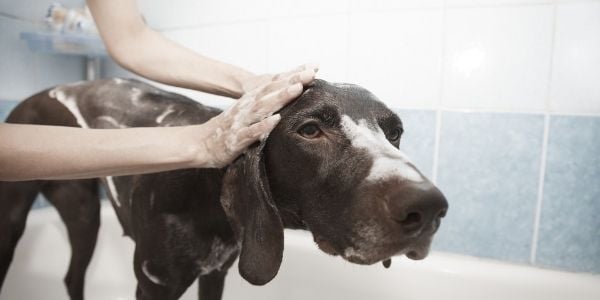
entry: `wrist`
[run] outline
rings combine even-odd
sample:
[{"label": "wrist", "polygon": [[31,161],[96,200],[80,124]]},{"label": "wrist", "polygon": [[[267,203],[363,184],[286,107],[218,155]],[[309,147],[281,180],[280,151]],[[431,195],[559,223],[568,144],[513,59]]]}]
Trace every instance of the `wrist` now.
[{"label": "wrist", "polygon": [[183,126],[178,128],[181,128],[177,143],[179,162],[183,168],[212,168],[216,166],[214,160],[211,156],[212,150],[209,146],[209,142],[212,137],[212,133],[216,130],[214,118],[207,122],[199,125]]},{"label": "wrist", "polygon": [[256,76],[256,75],[241,68],[233,67],[235,70],[232,71],[230,77],[231,82],[233,82],[234,90],[230,96],[231,98],[238,99],[242,97],[246,92],[246,85],[248,81],[252,78]]}]

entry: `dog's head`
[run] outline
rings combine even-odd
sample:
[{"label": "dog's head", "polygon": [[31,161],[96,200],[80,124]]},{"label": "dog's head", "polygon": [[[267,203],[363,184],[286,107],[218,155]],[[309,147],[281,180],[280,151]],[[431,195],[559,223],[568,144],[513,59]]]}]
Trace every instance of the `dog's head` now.
[{"label": "dog's head", "polygon": [[265,142],[255,144],[247,153],[228,168],[225,176],[221,201],[242,246],[239,264],[240,274],[252,284],[265,284],[275,276],[281,263],[283,248],[283,227],[310,230],[319,248],[327,253],[340,256],[353,263],[370,264],[385,260],[394,255],[406,255],[413,259],[422,259],[427,255],[432,238],[447,210],[447,202],[442,194],[409,160],[399,148],[403,127],[400,118],[368,91],[356,85],[344,84],[333,84],[317,79],[297,100],[281,111],[282,119]]}]

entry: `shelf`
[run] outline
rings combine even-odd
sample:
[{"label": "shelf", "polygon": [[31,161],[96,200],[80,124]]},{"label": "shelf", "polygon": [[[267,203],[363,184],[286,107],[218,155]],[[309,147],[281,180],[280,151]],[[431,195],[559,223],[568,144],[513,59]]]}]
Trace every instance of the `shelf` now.
[{"label": "shelf", "polygon": [[103,43],[99,36],[93,35],[68,33],[70,34],[65,34],[53,32],[23,32],[19,35],[21,39],[26,41],[29,49],[35,52],[54,54],[77,55],[91,57],[106,57],[107,53]]}]

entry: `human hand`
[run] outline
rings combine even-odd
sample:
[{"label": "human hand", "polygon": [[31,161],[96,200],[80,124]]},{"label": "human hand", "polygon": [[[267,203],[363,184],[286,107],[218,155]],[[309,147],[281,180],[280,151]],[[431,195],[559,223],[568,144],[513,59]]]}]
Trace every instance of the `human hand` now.
[{"label": "human hand", "polygon": [[250,92],[255,89],[271,82],[286,78],[297,73],[301,72],[305,70],[314,70],[315,74],[318,70],[318,65],[315,63],[308,63],[300,66],[294,69],[289,71],[276,74],[269,74],[251,75],[241,82],[242,88],[244,94]]},{"label": "human hand", "polygon": [[226,166],[242,153],[255,141],[266,138],[281,119],[280,114],[272,115],[301,94],[303,90],[303,86],[313,81],[317,70],[316,66],[310,65],[305,65],[291,71],[273,75],[264,75],[269,77],[257,78],[253,84],[263,81],[247,92],[231,107],[224,112],[202,125],[204,133],[199,140],[198,134],[194,137],[201,143],[197,149],[196,160],[194,164],[198,167],[211,167],[216,168]]}]

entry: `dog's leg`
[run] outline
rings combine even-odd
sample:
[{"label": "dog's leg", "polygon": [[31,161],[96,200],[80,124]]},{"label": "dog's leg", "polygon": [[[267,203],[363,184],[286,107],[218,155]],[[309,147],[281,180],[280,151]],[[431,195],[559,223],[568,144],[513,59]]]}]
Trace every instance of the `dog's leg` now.
[{"label": "dog's leg", "polygon": [[221,300],[224,287],[225,276],[228,273],[224,272],[214,271],[206,275],[199,276],[198,285],[199,289],[198,293],[199,297],[199,300]]},{"label": "dog's leg", "polygon": [[134,257],[134,270],[138,283],[136,293],[136,300],[175,300],[180,298],[197,277],[197,273],[192,271],[196,268],[191,268],[194,262],[181,261],[182,264],[176,265],[170,265],[162,258],[157,258],[153,259],[148,253],[143,251],[150,249],[154,253],[161,252],[159,249],[147,247],[142,243],[137,242]]},{"label": "dog's leg", "polygon": [[26,182],[0,182],[0,291],[9,267],[12,261],[15,248],[24,231],[29,210],[38,193],[42,183],[38,181],[30,181]]},{"label": "dog's leg", "polygon": [[173,299],[169,296],[169,292],[166,286],[166,282],[162,282],[158,281],[158,277],[154,277],[150,278],[147,276],[157,276],[155,275],[150,275],[148,269],[150,268],[146,260],[141,257],[142,256],[138,250],[139,245],[136,245],[136,250],[134,256],[134,272],[136,276],[138,282],[136,290],[136,299],[141,300],[166,299],[164,300]]},{"label": "dog's leg", "polygon": [[91,180],[59,181],[52,181],[43,187],[42,192],[56,208],[67,228],[70,243],[72,251],[69,268],[64,280],[69,295],[72,300],[84,299],[84,288],[85,274],[95,248],[100,220],[100,204],[98,190],[98,181],[94,179]]}]

